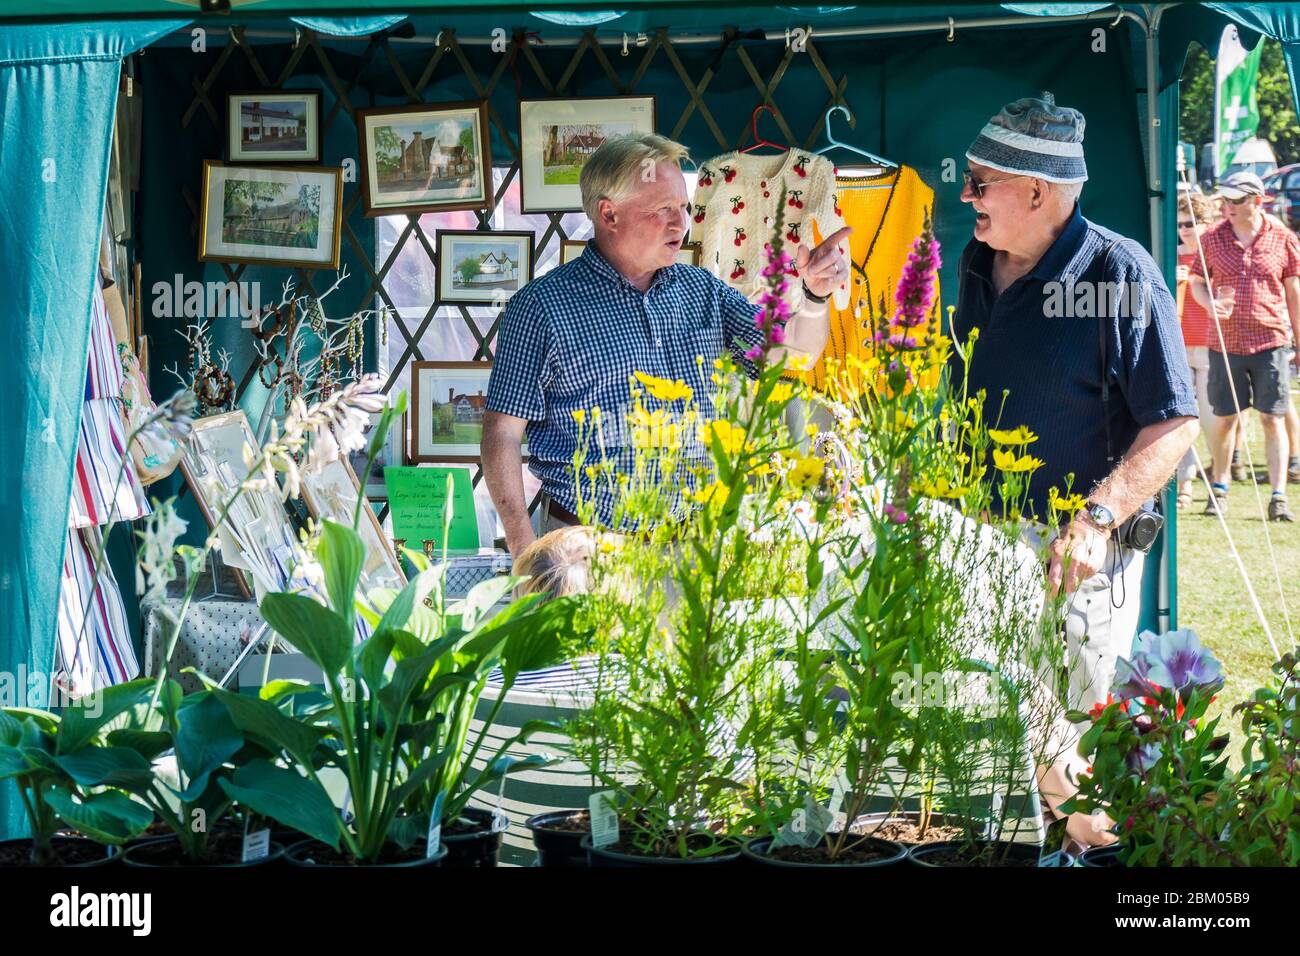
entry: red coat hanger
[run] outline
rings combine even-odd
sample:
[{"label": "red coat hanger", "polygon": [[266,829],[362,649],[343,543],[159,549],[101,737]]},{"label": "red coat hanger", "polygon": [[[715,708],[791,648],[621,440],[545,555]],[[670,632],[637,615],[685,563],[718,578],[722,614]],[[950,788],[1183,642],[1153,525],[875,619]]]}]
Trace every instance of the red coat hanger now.
[{"label": "red coat hanger", "polygon": [[770,113],[779,120],[779,116],[773,107],[767,104],[761,104],[753,110],[751,117],[751,128],[755,142],[751,145],[739,151],[741,153],[748,153],[758,148],[765,146],[783,151],[789,151],[790,147],[769,141],[758,134],[757,121],[760,114],[765,111]]}]

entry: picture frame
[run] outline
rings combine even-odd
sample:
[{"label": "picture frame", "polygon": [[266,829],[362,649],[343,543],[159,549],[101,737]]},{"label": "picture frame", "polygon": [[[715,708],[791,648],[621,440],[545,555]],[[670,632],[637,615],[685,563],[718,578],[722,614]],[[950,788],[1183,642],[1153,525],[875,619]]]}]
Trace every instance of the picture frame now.
[{"label": "picture frame", "polygon": [[[257,448],[258,444],[246,415],[241,409],[195,419],[179,465],[183,476],[210,530],[215,530],[221,506],[211,492],[219,488],[234,488],[248,472],[243,460],[243,446]],[[285,550],[296,538],[283,504],[277,491],[263,490],[244,490],[236,501],[240,508],[228,515],[226,533],[235,539],[239,554],[222,553],[222,562],[240,571],[235,576],[244,598],[253,598],[255,573],[250,568],[257,567],[265,590],[274,577]]]},{"label": "picture frame", "polygon": [[[353,522],[353,510],[362,491],[356,474],[346,458],[341,457],[324,465],[318,473],[301,472],[302,497],[310,516],[318,522],[327,519],[351,527]],[[392,545],[369,504],[365,502],[361,509],[362,515],[357,529],[367,549],[366,561],[362,569],[363,590],[368,592],[372,587],[391,587],[399,590],[406,584],[406,578]]]},{"label": "picture frame", "polygon": [[321,92],[314,90],[275,90],[271,91],[236,91],[227,94],[227,161],[231,163],[290,163],[309,164],[320,163],[322,155]]},{"label": "picture frame", "polygon": [[214,160],[204,160],[198,260],[317,269],[337,269],[340,255],[342,207],[342,168],[336,167],[281,165],[233,165]]},{"label": "picture frame", "polygon": [[[372,502],[380,502],[388,500],[383,468],[390,466],[401,466],[407,464],[408,453],[407,432],[409,411],[393,417],[383,449],[373,464],[364,484],[364,491],[368,500]],[[363,447],[351,454],[349,463],[354,473],[359,475],[367,463],[367,448]],[[370,416],[370,424],[365,431],[368,445],[370,432],[378,422],[382,413],[376,413]]]},{"label": "picture frame", "polygon": [[359,109],[355,111],[361,161],[360,175],[364,216],[371,217],[396,214],[465,210],[492,210],[494,203],[486,100],[471,100],[443,103]]},{"label": "picture frame", "polygon": [[600,96],[557,99],[521,99],[519,105],[519,123],[521,150],[521,213],[582,211],[578,179],[583,161],[609,137],[636,132],[653,133],[656,129],[656,97],[652,95]]},{"label": "picture frame", "polygon": [[440,304],[503,305],[502,292],[507,300],[534,278],[534,234],[530,231],[439,230],[435,233],[437,300]]},{"label": "picture frame", "polygon": [[[411,381],[411,445],[409,457],[410,463],[475,463],[481,460],[482,417],[486,409],[487,386],[492,367],[492,362],[459,362],[415,361],[410,363]],[[521,448],[522,457],[527,458],[527,444]]]},{"label": "picture frame", "polygon": [[[579,258],[591,240],[585,239],[562,239],[560,246],[560,257],[559,264],[563,265]],[[682,244],[677,255],[677,262],[690,265],[701,266],[702,256],[702,242],[687,242]]]}]

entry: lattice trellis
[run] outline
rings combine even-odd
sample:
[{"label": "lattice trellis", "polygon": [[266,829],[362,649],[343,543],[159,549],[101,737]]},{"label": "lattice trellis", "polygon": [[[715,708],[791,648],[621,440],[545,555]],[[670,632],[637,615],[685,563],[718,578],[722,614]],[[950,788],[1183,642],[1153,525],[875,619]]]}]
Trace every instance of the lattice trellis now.
[{"label": "lattice trellis", "polygon": [[[340,76],[320,36],[304,29],[277,76],[269,75],[241,26],[237,26],[204,77],[192,77],[194,95],[179,120],[183,130],[203,115],[223,132],[222,114],[209,96],[234,57],[241,54],[264,90],[278,89],[304,68],[308,53],[313,55],[321,76],[337,98],[322,120],[322,138],[343,112],[356,108],[351,98],[361,86],[363,76],[382,59],[410,103],[425,103],[429,85],[445,62],[460,70],[473,89],[473,97],[488,101],[488,119],[509,150],[509,162],[495,196],[498,204],[521,169],[519,133],[492,104],[491,96],[509,70],[518,84],[520,63],[530,69],[548,96],[566,98],[578,68],[589,55],[597,62],[614,95],[634,94],[661,56],[690,98],[670,128],[660,113],[659,130],[677,140],[697,110],[721,152],[744,147],[752,137],[748,112],[734,135],[728,135],[710,109],[706,95],[726,57],[736,58],[756,90],[758,103],[770,106],[785,142],[811,148],[823,134],[825,111],[837,103],[853,108],[846,98],[847,74],[836,80],[811,37],[800,52],[789,45],[770,78],[765,80],[744,42],[755,38],[728,28],[711,62],[693,79],[665,27],[653,32],[626,80],[615,68],[608,51],[621,49],[613,37],[603,44],[594,30],[583,33],[556,80],[551,79],[535,48],[536,35],[516,29],[507,54],[500,56],[485,83],[451,28],[444,28],[424,68],[414,82],[384,33],[370,38],[347,81]],[[436,316],[446,308],[465,324],[476,342],[475,360],[490,360],[501,313],[483,330],[465,306],[445,306],[434,300],[419,319],[404,320],[384,282],[407,242],[417,242],[436,264],[435,250],[416,213],[406,214],[406,224],[382,263],[374,262],[378,250],[364,246],[349,224],[359,210],[360,190],[353,190],[343,209],[342,234],[370,283],[353,311],[372,307],[376,295],[391,311],[391,323],[406,345],[391,366],[385,389],[391,388],[412,361],[439,358],[422,354],[420,342]],[[800,139],[772,98],[795,63],[810,65],[828,93],[822,110],[809,114],[807,132]],[[534,242],[534,262],[550,242],[570,238],[562,226],[563,212],[545,213],[548,224]],[[297,288],[315,296],[313,269],[295,268]],[[188,186],[182,191],[193,216],[192,233],[198,235],[200,203]],[[255,358],[239,378],[237,395],[241,397],[260,368]],[[236,283],[247,266],[221,265],[228,279]],[[476,212],[479,230],[490,231],[490,212]],[[474,469],[474,485],[482,478],[481,469]],[[497,167],[505,166],[502,156],[493,156]]]}]

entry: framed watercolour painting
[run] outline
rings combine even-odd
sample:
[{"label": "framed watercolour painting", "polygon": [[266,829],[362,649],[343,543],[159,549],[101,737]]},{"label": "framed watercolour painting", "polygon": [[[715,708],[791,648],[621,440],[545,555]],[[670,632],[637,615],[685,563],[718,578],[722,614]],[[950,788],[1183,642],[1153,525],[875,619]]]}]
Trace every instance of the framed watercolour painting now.
[{"label": "framed watercolour painting", "polygon": [[485,101],[463,101],[451,103],[369,108],[355,111],[360,142],[362,195],[365,216],[492,208],[493,202],[490,152]]},{"label": "framed watercolour painting", "polygon": [[236,166],[208,160],[204,164],[199,260],[207,261],[334,269],[338,267],[341,235],[342,168],[331,167],[283,166]]},{"label": "framed watercolour painting", "polygon": [[227,159],[232,163],[265,162],[317,163],[321,160],[320,91],[287,91],[237,92],[227,95]]},{"label": "framed watercolour painting", "polygon": [[582,210],[579,176],[586,159],[609,138],[636,132],[651,133],[655,131],[655,96],[618,96],[562,99],[525,99],[520,101],[521,173],[521,212],[528,213]]},{"label": "framed watercolour painting", "polygon": [[444,304],[502,304],[533,278],[533,248],[534,234],[530,231],[478,231],[436,230],[437,301]]},{"label": "framed watercolour painting", "polygon": [[[412,387],[411,462],[419,463],[479,462],[487,387],[492,367],[490,362],[450,362],[417,361],[410,363]],[[521,450],[523,457],[528,458],[526,443]]]}]

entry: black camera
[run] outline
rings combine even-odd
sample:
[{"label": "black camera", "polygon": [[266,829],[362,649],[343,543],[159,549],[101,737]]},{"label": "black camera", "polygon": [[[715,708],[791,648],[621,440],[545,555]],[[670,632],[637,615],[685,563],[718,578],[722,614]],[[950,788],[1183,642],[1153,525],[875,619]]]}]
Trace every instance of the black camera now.
[{"label": "black camera", "polygon": [[1116,528],[1115,539],[1119,545],[1145,554],[1149,552],[1164,525],[1164,517],[1153,507],[1146,504]]}]

